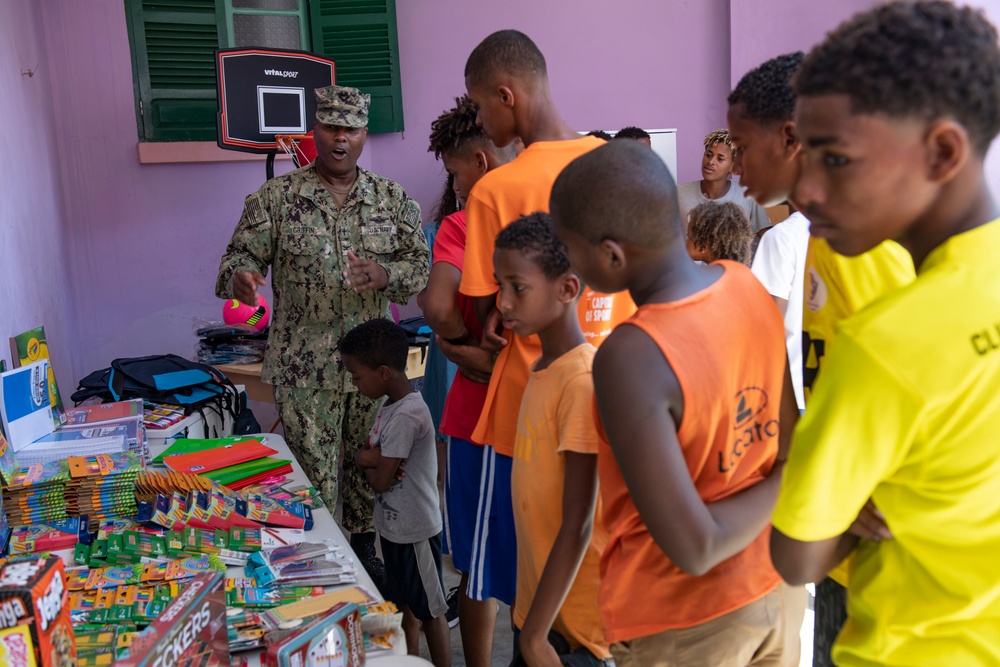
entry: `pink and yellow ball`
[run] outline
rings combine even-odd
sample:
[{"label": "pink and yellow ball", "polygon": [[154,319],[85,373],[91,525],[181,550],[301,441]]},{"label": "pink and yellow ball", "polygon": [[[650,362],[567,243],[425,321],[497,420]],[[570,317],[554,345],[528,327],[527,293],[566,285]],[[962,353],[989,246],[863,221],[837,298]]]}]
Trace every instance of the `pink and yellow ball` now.
[{"label": "pink and yellow ball", "polygon": [[270,316],[270,309],[268,303],[262,295],[258,295],[259,305],[255,306],[245,304],[235,299],[228,299],[223,308],[223,321],[227,324],[247,324],[259,331],[264,329],[268,324]]}]

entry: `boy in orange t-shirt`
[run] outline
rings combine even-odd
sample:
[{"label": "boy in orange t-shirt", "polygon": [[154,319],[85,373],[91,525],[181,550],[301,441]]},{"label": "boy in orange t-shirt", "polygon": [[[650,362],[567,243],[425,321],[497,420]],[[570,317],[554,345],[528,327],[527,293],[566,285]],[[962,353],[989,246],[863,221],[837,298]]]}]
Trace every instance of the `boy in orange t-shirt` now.
[{"label": "boy in orange t-shirt", "polygon": [[595,518],[597,507],[597,454],[599,443],[595,428],[594,388],[590,369],[596,348],[585,340],[575,306],[581,292],[581,280],[571,269],[562,244],[555,235],[548,214],[537,213],[519,219],[501,231],[496,240],[494,262],[499,287],[498,306],[505,327],[520,335],[538,335],[542,348],[541,356],[533,362],[519,413],[512,474],[512,490],[517,541],[517,591],[512,619],[520,632],[517,644],[524,662],[535,667],[561,664],[548,636],[553,629],[567,641],[569,650],[600,659],[611,658],[600,617],[594,604],[599,585],[599,561],[608,536]]},{"label": "boy in orange t-shirt", "polygon": [[[483,321],[495,310],[496,285],[493,270],[493,241],[502,228],[524,214],[547,210],[551,186],[562,169],[575,158],[607,143],[595,137],[582,137],[564,122],[550,96],[544,57],[529,37],[513,29],[495,32],[478,45],[468,59],[465,72],[468,96],[479,109],[478,121],[496,146],[506,146],[519,136],[526,148],[515,160],[484,175],[471,191],[467,204],[468,218],[466,254],[460,291],[475,298]],[[536,337],[508,336],[494,369],[487,403],[475,436],[505,456],[511,457],[516,427],[514,421],[527,378],[528,366],[541,351]],[[617,323],[631,315],[635,307],[626,294],[616,295],[595,295],[578,306],[582,328],[586,338],[598,345]]]},{"label": "boy in orange t-shirt", "polygon": [[628,288],[640,310],[615,330],[595,356],[593,372],[598,411],[606,435],[598,455],[603,521],[610,538],[602,558],[599,606],[610,648],[618,667],[706,664],[735,667],[750,664],[798,665],[798,634],[806,604],[805,589],[785,586],[771,564],[768,548],[769,522],[784,462],[779,453],[780,424],[790,417],[779,408],[786,363],[783,322],[776,305],[747,267],[725,260],[701,267],[688,258],[676,202],[676,185],[663,163],[643,147],[627,142],[613,142],[570,163],[553,186],[551,209],[555,227],[577,272],[596,289],[612,291]]},{"label": "boy in orange t-shirt", "polygon": [[[493,264],[494,241],[499,231],[522,215],[547,210],[551,186],[564,166],[577,157],[606,143],[595,137],[582,137],[562,119],[550,95],[544,56],[526,34],[505,29],[489,36],[473,50],[466,64],[465,79],[469,98],[478,106],[478,122],[495,145],[503,147],[520,137],[526,149],[514,160],[485,174],[472,189],[467,204],[467,237],[460,292],[474,298],[488,340],[502,347],[494,364],[484,408],[471,439],[484,444],[483,479],[480,489],[479,522],[467,595],[475,599],[497,598],[512,603],[516,577],[511,564],[516,559],[510,480],[518,411],[531,364],[542,352],[537,337],[507,333],[499,340],[492,325],[500,322],[495,306],[497,289]],[[635,308],[628,294],[594,294],[582,298],[577,306],[584,337],[598,345],[616,324],[630,316]]]}]

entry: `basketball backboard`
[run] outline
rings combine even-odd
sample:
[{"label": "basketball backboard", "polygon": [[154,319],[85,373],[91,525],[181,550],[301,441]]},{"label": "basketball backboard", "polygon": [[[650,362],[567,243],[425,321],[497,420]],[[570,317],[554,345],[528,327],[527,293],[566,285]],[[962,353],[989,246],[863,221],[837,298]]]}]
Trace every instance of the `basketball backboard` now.
[{"label": "basketball backboard", "polygon": [[236,48],[217,50],[216,57],[219,110],[218,115],[218,145],[225,149],[256,153],[272,153],[276,151],[275,134],[302,134],[312,129],[316,108],[314,89],[335,84],[335,66],[332,60],[302,51],[265,49]]}]

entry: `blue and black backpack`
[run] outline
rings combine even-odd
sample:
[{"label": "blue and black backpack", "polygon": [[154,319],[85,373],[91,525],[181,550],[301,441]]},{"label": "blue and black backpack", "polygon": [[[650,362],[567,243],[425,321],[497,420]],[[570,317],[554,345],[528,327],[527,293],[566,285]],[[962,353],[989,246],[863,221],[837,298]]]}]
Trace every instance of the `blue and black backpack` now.
[{"label": "blue and black backpack", "polygon": [[232,382],[217,369],[209,365],[188,360],[173,354],[166,354],[135,358],[125,358],[113,360],[110,367],[90,373],[79,382],[78,390],[70,397],[76,404],[96,396],[104,402],[127,400],[139,398],[149,402],[181,406],[187,415],[198,412],[205,416],[204,411],[209,409],[224,419],[226,411],[238,423],[242,405],[241,397]]}]

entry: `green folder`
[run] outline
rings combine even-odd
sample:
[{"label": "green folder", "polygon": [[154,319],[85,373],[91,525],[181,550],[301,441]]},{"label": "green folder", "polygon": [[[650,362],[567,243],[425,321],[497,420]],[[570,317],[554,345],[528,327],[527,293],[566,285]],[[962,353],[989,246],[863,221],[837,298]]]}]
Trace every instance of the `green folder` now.
[{"label": "green folder", "polygon": [[217,482],[225,486],[275,469],[287,465],[291,461],[270,457],[259,459],[223,468],[199,475],[206,478]]},{"label": "green folder", "polygon": [[152,460],[153,464],[162,464],[165,456],[195,453],[213,449],[224,446],[251,440],[256,440],[260,441],[260,439],[241,436],[230,436],[221,438],[209,439],[192,439],[182,438],[178,439],[163,452]]}]

